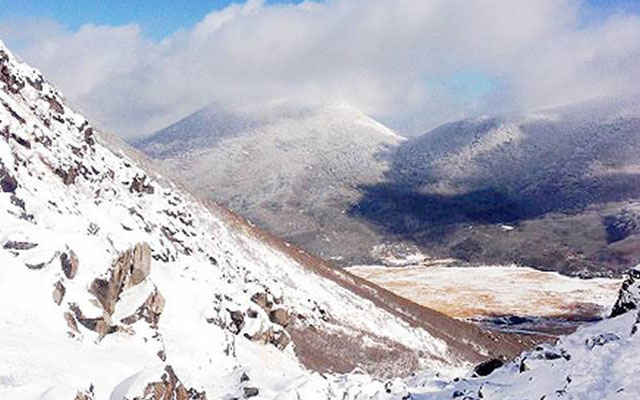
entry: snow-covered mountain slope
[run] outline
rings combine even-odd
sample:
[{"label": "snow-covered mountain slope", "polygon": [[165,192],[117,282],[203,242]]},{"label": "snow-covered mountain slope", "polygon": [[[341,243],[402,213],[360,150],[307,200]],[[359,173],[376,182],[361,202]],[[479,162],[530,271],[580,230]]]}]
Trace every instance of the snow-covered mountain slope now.
[{"label": "snow-covered mountain slope", "polygon": [[388,155],[403,139],[356,109],[345,105],[299,106],[286,102],[275,102],[232,108],[212,105],[133,145],[155,159],[160,159],[167,168],[177,171],[198,193],[215,200],[284,238],[326,258],[341,258],[352,259],[367,255],[380,240],[369,227],[344,213],[361,196],[357,186],[378,184],[389,166]]},{"label": "snow-covered mountain slope", "polygon": [[[252,226],[222,208],[199,200],[186,190],[152,170],[153,165],[113,137],[97,132],[85,118],[72,110],[58,92],[36,70],[18,61],[0,42],[0,286],[0,399],[158,399],[173,395],[177,399],[285,398],[362,398],[362,381],[423,371],[455,371],[490,357],[511,357],[532,343],[527,338],[487,332],[404,300],[343,271],[337,270]],[[332,375],[357,368],[371,375]],[[390,398],[378,380],[371,390],[382,391],[378,398]]]},{"label": "snow-covered mountain slope", "polygon": [[[640,98],[600,100],[520,114],[475,118],[447,124],[399,146],[385,183],[362,188],[367,194],[350,211],[392,235],[417,241],[427,253],[488,263],[519,263],[573,274],[618,275],[640,260],[640,129]],[[506,222],[515,229],[501,229]]]}]

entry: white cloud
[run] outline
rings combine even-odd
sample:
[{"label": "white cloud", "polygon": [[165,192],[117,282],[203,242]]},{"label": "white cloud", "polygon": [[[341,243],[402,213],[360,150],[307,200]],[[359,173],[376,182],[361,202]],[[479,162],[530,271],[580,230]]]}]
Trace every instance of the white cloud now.
[{"label": "white cloud", "polygon": [[[617,95],[640,89],[640,19],[631,15],[620,15],[586,25],[580,19],[583,4],[573,0],[502,1],[428,0],[335,0],[324,3],[305,2],[299,5],[270,6],[254,0],[211,13],[195,26],[178,32],[158,43],[149,39],[134,25],[116,27],[87,25],[72,33],[45,21],[36,21],[28,27],[0,23],[0,33],[6,40],[20,43],[18,54],[44,71],[76,105],[107,128],[127,138],[148,133],[180,118],[213,101],[243,102],[275,97],[290,97],[309,102],[341,101],[350,103],[406,132],[419,133],[438,123],[470,113],[534,107],[603,95]],[[474,95],[472,86],[462,90],[449,82],[457,73],[492,78],[493,91]]]}]

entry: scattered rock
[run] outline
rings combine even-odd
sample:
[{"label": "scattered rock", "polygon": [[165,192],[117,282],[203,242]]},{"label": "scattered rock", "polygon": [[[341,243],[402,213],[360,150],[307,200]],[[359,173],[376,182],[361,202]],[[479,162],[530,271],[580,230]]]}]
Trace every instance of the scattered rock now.
[{"label": "scattered rock", "polygon": [[134,314],[123,319],[122,318],[122,323],[130,325],[141,319],[143,319],[153,327],[157,327],[161,315],[164,308],[165,302],[164,298],[156,288],[149,296],[142,305],[138,308]]},{"label": "scattered rock", "polygon": [[55,285],[54,286],[53,296],[54,302],[58,305],[60,305],[63,299],[66,292],[66,290],[64,286],[61,281],[57,281]]},{"label": "scattered rock", "polygon": [[266,344],[271,344],[280,350],[284,350],[291,341],[291,339],[287,332],[281,330],[275,331],[270,326],[268,329],[259,332],[252,335],[245,334],[246,338],[255,342]]},{"label": "scattered rock", "polygon": [[34,88],[39,91],[42,91],[43,89],[43,85],[44,81],[43,81],[42,77],[39,77],[35,80],[33,80],[29,78],[27,78],[27,82]]},{"label": "scattered rock", "polygon": [[637,265],[629,271],[628,276],[622,284],[617,301],[613,307],[610,317],[615,317],[623,314],[631,310],[640,308],[640,265]]},{"label": "scattered rock", "polygon": [[259,392],[259,389],[255,387],[245,387],[243,388],[244,396],[245,398],[249,398],[253,397],[258,396]]},{"label": "scattered rock", "polygon": [[74,399],[75,400],[95,400],[95,395],[93,392],[93,386],[87,391],[78,391]]},{"label": "scattered rock", "polygon": [[281,309],[272,310],[269,314],[270,321],[284,327],[288,326],[290,322],[290,317],[288,312],[284,309],[279,308]]},{"label": "scattered rock", "polygon": [[84,137],[85,143],[86,143],[90,146],[96,145],[95,144],[94,133],[92,128],[88,128],[84,133]]},{"label": "scattered rock", "polygon": [[45,100],[49,103],[50,109],[59,114],[64,114],[64,109],[61,103],[54,97],[49,96],[45,96]]},{"label": "scattered rock", "polygon": [[20,92],[24,88],[25,84],[22,80],[18,78],[13,74],[11,72],[8,66],[4,64],[0,66],[0,82],[4,82],[6,90],[11,93],[16,94]]},{"label": "scattered rock", "polygon": [[143,396],[134,398],[134,400],[206,400],[206,394],[203,392],[199,392],[194,389],[187,389],[177,376],[171,366],[166,366],[165,371],[161,377],[161,381],[147,384]]},{"label": "scattered rock", "polygon": [[19,144],[24,147],[28,149],[31,149],[31,144],[28,140],[21,138],[23,137],[18,136],[15,134],[11,134],[11,138],[17,142]]},{"label": "scattered rock", "polygon": [[48,263],[46,262],[42,262],[40,263],[35,263],[33,264],[29,263],[25,263],[25,265],[28,269],[35,270],[40,270],[44,268],[45,268]]},{"label": "scattered rock", "polygon": [[74,334],[75,333],[79,333],[76,321],[73,314],[69,312],[64,313],[65,322],[66,321],[68,326]]},{"label": "scattered rock", "polygon": [[266,311],[268,312],[271,308],[273,304],[268,300],[268,298],[267,294],[262,292],[257,292],[259,293],[255,293],[251,298],[251,301],[258,305]]},{"label": "scattered rock", "polygon": [[75,183],[75,180],[79,173],[79,171],[77,167],[71,167],[67,170],[63,170],[65,169],[59,167],[54,170],[54,173],[60,177],[65,185],[70,185]]},{"label": "scattered rock", "polygon": [[237,334],[241,331],[245,324],[244,319],[244,315],[243,313],[239,311],[235,311],[227,310],[230,314],[230,315],[232,322],[232,327],[230,327],[233,333]]},{"label": "scattered rock", "polygon": [[501,368],[505,364],[502,360],[495,358],[483,362],[476,366],[473,371],[474,376],[487,376],[494,372],[497,369]]},{"label": "scattered rock", "polygon": [[7,241],[3,246],[4,249],[21,250],[29,250],[34,248],[38,246],[38,245],[39,244],[35,243],[20,241]]},{"label": "scattered rock", "polygon": [[92,222],[91,222],[88,227],[87,230],[87,234],[91,236],[94,236],[98,234],[100,230],[100,227],[96,224]]},{"label": "scattered rock", "polygon": [[526,362],[526,357],[520,361],[519,368],[519,373],[522,373],[526,371],[530,370],[530,368]]},{"label": "scattered rock", "polygon": [[273,333],[273,336],[270,342],[272,344],[277,348],[280,350],[284,350],[288,345],[291,341],[291,339],[289,335],[284,331],[277,331]]},{"label": "scattered rock", "polygon": [[140,176],[136,175],[133,179],[129,189],[133,194],[133,192],[150,194],[154,194],[154,187],[146,183],[146,175]]},{"label": "scattered rock", "polygon": [[97,333],[100,341],[103,338],[108,334],[115,332],[117,329],[117,327],[111,325],[109,314],[105,314],[101,317],[93,318],[89,318],[85,317],[79,307],[75,304],[71,304],[70,307],[76,319],[82,326]]},{"label": "scattered rock", "polygon": [[241,382],[246,382],[250,380],[250,379],[246,372],[243,372],[240,378],[240,382],[243,383]]},{"label": "scattered rock", "polygon": [[71,249],[68,254],[63,252],[60,257],[61,267],[65,275],[69,279],[73,279],[76,275],[79,263],[77,256]]},{"label": "scattered rock", "polygon": [[586,339],[584,344],[591,350],[597,346],[603,346],[608,343],[619,340],[621,339],[618,335],[611,333],[604,333],[606,334],[601,334],[595,337]]}]

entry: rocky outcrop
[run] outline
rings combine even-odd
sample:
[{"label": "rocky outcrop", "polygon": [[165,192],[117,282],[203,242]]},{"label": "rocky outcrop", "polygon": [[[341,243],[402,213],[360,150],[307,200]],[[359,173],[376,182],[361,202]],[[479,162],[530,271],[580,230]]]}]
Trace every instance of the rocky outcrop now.
[{"label": "rocky outcrop", "polygon": [[237,334],[241,332],[245,324],[244,318],[244,314],[240,311],[236,311],[228,310],[231,319],[232,325],[228,328],[230,329],[232,333]]},{"label": "rocky outcrop", "polygon": [[18,185],[17,180],[8,173],[5,169],[0,166],[0,188],[2,192],[9,193],[14,193]]},{"label": "rocky outcrop", "polygon": [[62,253],[60,256],[61,267],[65,275],[69,279],[73,279],[76,275],[79,263],[77,256],[71,249],[68,253]]},{"label": "rocky outcrop", "polygon": [[640,307],[640,264],[637,265],[629,271],[628,276],[623,283],[619,293],[619,296],[611,312],[611,317],[616,317],[632,310],[639,309]]},{"label": "rocky outcrop", "polygon": [[143,194],[153,194],[155,190],[153,186],[152,186],[146,182],[146,175],[141,177],[136,175],[130,185],[130,190],[132,193],[135,192]]},{"label": "rocky outcrop", "polygon": [[270,321],[284,327],[288,326],[290,322],[290,318],[289,313],[285,310],[281,308],[273,310],[269,313],[269,315]]},{"label": "rocky outcrop", "polygon": [[275,330],[270,327],[265,330],[256,333],[252,335],[245,334],[245,337],[250,340],[264,344],[270,344],[274,346],[280,350],[284,350],[291,342],[291,338],[288,333],[283,330]]},{"label": "rocky outcrop", "polygon": [[265,292],[259,292],[254,294],[251,298],[252,301],[266,311],[269,311],[273,305],[271,301],[269,301],[268,296]]},{"label": "rocky outcrop", "polygon": [[34,248],[38,246],[38,244],[36,243],[21,241],[8,241],[3,245],[3,249],[20,250],[29,250]]},{"label": "rocky outcrop", "polygon": [[149,383],[146,387],[142,396],[136,397],[132,400],[206,400],[206,395],[204,392],[200,392],[192,388],[187,388],[176,375],[172,367],[170,366],[166,366],[165,371],[158,382]]},{"label": "rocky outcrop", "polygon": [[243,389],[244,397],[246,398],[250,398],[258,396],[259,392],[259,389],[254,387],[244,387]]},{"label": "rocky outcrop", "polygon": [[151,253],[149,246],[145,243],[141,243],[121,255],[114,264],[107,279],[95,279],[91,286],[90,291],[100,303],[105,311],[111,315],[115,309],[115,305],[124,289],[134,286],[140,283],[148,276],[150,271]]},{"label": "rocky outcrop", "polygon": [[[111,324],[110,315],[105,312],[101,317],[91,318],[85,316],[79,307],[75,304],[71,304],[70,308],[73,313],[73,316],[81,325],[90,330],[98,333],[98,339],[100,340],[108,334],[115,332],[117,328]],[[75,322],[71,323],[65,314],[65,317],[69,326],[75,325]]]},{"label": "rocky outcrop", "polygon": [[122,323],[129,325],[143,319],[153,327],[157,327],[161,315],[165,304],[165,299],[156,288],[148,297],[142,305],[138,308],[134,314],[123,319],[122,318]]},{"label": "rocky outcrop", "polygon": [[483,362],[476,366],[473,371],[474,376],[478,377],[479,376],[481,377],[490,375],[492,373],[497,369],[501,368],[505,364],[502,360],[494,358]]},{"label": "rocky outcrop", "polygon": [[91,387],[89,390],[85,391],[78,391],[74,399],[75,400],[95,400],[95,396]]}]

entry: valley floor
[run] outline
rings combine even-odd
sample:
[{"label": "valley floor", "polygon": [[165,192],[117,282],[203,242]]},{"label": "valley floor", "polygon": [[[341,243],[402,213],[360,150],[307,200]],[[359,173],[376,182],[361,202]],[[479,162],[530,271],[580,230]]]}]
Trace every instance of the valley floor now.
[{"label": "valley floor", "polygon": [[598,319],[606,315],[615,301],[621,281],[614,279],[581,279],[564,276],[554,272],[543,272],[530,268],[509,266],[455,267],[443,265],[428,266],[419,265],[403,267],[369,266],[355,266],[348,268],[349,272],[368,280],[416,303],[439,311],[453,317],[478,320],[496,319],[502,317],[517,317],[581,321]]}]

